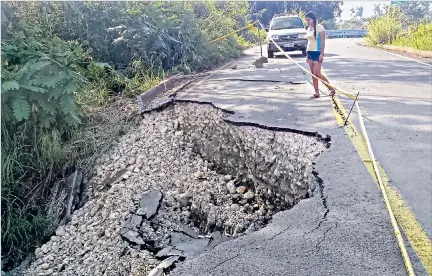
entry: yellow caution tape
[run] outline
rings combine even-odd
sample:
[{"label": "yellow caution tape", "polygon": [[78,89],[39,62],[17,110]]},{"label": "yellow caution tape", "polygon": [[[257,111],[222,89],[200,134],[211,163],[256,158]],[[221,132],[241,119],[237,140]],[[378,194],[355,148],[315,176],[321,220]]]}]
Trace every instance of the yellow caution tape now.
[{"label": "yellow caution tape", "polygon": [[344,119],[348,115],[344,107],[337,97],[334,97],[333,108],[336,119],[339,125],[344,127],[351,141],[372,177],[380,189],[383,195],[386,208],[390,216],[391,222],[408,275],[415,275],[401,232],[400,232],[398,224],[402,227],[406,236],[418,257],[429,275],[432,275],[432,242],[413,213],[406,204],[396,189],[389,184],[387,175],[384,170],[376,160],[372,151],[367,133],[358,103],[356,101],[356,108],[358,112],[361,134],[357,130],[354,124],[349,120],[348,124],[344,126]]},{"label": "yellow caution tape", "polygon": [[389,214],[390,218],[394,231],[404,262],[408,275],[415,275],[410,258],[407,252],[405,244],[397,222],[393,213],[393,211],[389,201],[388,196],[383,183],[380,172],[379,172],[377,164],[375,160],[374,154],[371,147],[367,132],[364,124],[363,119],[360,108],[357,101],[355,103],[360,124],[361,131],[363,135],[370,158],[371,159],[376,178],[384,199],[385,204]]},{"label": "yellow caution tape", "polygon": [[223,36],[217,38],[209,42],[213,42],[212,43],[223,39],[233,34],[243,30],[247,29],[251,27],[255,24],[259,22],[257,21],[250,23],[246,25],[246,26],[242,28],[231,32]]},{"label": "yellow caution tape", "polygon": [[[369,140],[361,112],[358,102],[355,103],[359,118],[359,122],[361,129],[361,135],[349,119],[349,124],[344,125],[344,120],[338,112],[339,111],[346,118],[347,114],[343,105],[335,96],[333,109],[337,120],[340,126],[344,126],[345,130],[363,161],[365,166],[382,192],[386,206],[391,218],[391,221],[406,268],[409,275],[415,275],[401,234],[398,225],[399,224],[403,230],[414,251],[423,265],[428,274],[432,276],[432,242],[415,215],[406,204],[397,190],[389,184],[388,177],[380,164],[375,158]],[[328,78],[323,68],[323,74]]]}]

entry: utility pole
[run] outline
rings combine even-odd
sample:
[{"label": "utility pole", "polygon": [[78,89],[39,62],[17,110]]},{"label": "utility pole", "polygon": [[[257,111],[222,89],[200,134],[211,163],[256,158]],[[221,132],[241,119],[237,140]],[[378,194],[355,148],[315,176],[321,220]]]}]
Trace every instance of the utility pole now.
[{"label": "utility pole", "polygon": [[[262,58],[263,55],[262,46],[261,33],[260,35],[261,26],[259,23],[257,27],[258,31],[259,42],[260,50],[260,54]],[[254,3],[255,19],[257,22],[258,18],[258,14],[256,4],[256,0]]]}]

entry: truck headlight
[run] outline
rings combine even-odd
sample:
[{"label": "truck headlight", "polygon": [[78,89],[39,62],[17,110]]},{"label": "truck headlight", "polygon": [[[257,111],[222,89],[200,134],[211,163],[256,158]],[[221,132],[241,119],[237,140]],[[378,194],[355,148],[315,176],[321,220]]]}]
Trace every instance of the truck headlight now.
[{"label": "truck headlight", "polygon": [[302,33],[304,34],[298,34],[298,38],[303,39],[305,39],[306,34]]},{"label": "truck headlight", "polygon": [[277,35],[273,35],[270,37],[274,40],[278,40],[279,38],[279,36]]}]

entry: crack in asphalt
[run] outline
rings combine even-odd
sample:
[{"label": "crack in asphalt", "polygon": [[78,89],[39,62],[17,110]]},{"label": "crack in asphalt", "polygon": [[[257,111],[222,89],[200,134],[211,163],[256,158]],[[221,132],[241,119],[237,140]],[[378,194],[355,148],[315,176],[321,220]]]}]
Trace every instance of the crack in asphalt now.
[{"label": "crack in asphalt", "polygon": [[319,252],[321,248],[320,246],[324,241],[326,238],[327,233],[331,230],[334,229],[335,229],[339,226],[338,225],[337,221],[335,221],[335,225],[330,227],[325,231],[321,240],[317,243],[315,247],[317,249],[313,252]]},{"label": "crack in asphalt", "polygon": [[[231,260],[232,260],[240,256],[240,252],[238,253],[234,256],[226,259],[222,261],[216,265],[205,271],[207,271],[207,272],[212,270]],[[249,246],[256,242],[258,240],[255,240],[251,242],[245,245],[245,246]]]},{"label": "crack in asphalt", "polygon": [[317,172],[313,171],[313,174],[316,178],[318,182],[319,190],[320,194],[320,198],[325,211],[322,217],[317,226],[310,231],[305,233],[303,236],[307,235],[315,231],[320,228],[323,222],[327,221],[327,217],[330,211],[330,208],[328,207],[327,200],[327,196],[325,196],[324,191],[325,188],[324,181],[319,177]]},{"label": "crack in asphalt", "polygon": [[207,270],[208,271],[210,271],[218,267],[227,262],[236,258],[240,256],[240,253],[237,253],[235,256],[228,258],[224,260],[215,266]]},{"label": "crack in asphalt", "polygon": [[280,235],[290,229],[291,226],[290,226],[288,227],[287,227],[282,230],[278,233],[276,234],[272,237],[266,240],[269,241],[267,240],[272,240],[276,237]]},{"label": "crack in asphalt", "polygon": [[[222,261],[216,265],[207,270],[208,271],[210,271],[222,265],[227,262],[236,258],[240,256],[241,253],[240,252],[236,254],[236,255],[226,259]],[[291,228],[291,226],[289,226],[280,231],[272,236],[271,238],[265,239],[267,241],[272,240],[276,237],[282,234]],[[245,245],[243,248],[251,245],[258,241],[259,240],[255,240]]]}]

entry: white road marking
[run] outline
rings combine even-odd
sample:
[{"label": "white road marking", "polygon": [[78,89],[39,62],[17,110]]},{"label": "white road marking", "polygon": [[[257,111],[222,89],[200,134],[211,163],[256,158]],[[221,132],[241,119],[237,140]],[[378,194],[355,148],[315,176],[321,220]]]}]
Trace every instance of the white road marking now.
[{"label": "white road marking", "polygon": [[382,52],[399,57],[416,62],[417,63],[428,66],[428,67],[432,67],[432,64],[430,64],[420,61],[416,59],[412,58],[402,55],[397,54],[389,51],[373,48],[374,50]]}]

